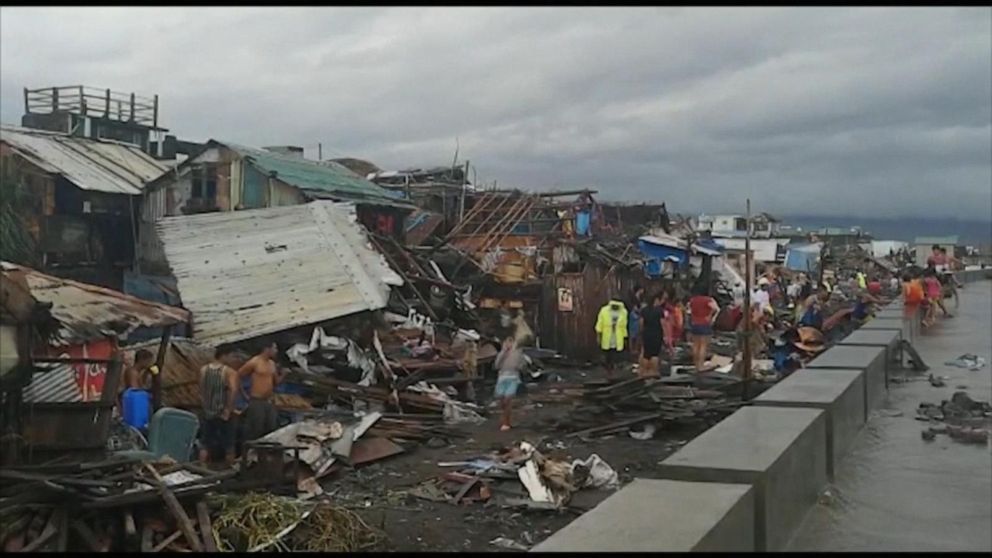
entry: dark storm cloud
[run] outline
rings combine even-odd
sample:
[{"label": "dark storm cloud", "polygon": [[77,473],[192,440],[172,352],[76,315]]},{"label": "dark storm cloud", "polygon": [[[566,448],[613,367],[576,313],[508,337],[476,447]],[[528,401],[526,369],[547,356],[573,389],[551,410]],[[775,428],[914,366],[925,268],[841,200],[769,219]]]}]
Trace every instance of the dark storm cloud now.
[{"label": "dark storm cloud", "polygon": [[163,123],[184,138],[201,140],[213,137],[254,145],[305,144],[311,156],[322,141],[325,155],[362,157],[389,168],[449,163],[458,139],[461,159],[471,159],[483,180],[527,188],[594,186],[608,199],[665,200],[675,210],[739,210],[748,195],[757,208],[774,212],[870,215],[931,215],[989,219],[992,203],[992,9],[871,8],[717,9],[686,8],[344,9],[315,8],[3,9],[0,13],[0,111],[4,122],[18,122],[22,109],[21,88],[80,83],[161,96]]}]

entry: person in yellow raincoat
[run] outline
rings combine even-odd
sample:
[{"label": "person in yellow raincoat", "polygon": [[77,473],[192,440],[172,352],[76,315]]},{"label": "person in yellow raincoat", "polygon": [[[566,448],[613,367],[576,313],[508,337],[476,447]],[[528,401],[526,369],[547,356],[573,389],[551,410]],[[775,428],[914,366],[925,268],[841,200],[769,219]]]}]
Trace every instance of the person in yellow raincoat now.
[{"label": "person in yellow raincoat", "polygon": [[604,356],[604,362],[608,379],[612,379],[617,366],[623,357],[625,343],[628,333],[628,313],[624,303],[618,300],[612,299],[601,308],[598,315],[595,327],[601,350]]}]

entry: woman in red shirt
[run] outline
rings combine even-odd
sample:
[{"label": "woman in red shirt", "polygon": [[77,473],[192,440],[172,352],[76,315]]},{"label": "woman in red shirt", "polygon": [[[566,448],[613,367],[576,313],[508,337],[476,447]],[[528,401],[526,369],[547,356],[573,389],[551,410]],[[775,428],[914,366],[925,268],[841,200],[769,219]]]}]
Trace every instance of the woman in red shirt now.
[{"label": "woman in red shirt", "polygon": [[697,373],[701,371],[707,355],[710,339],[713,333],[712,325],[719,311],[719,307],[715,300],[699,288],[689,300],[690,320],[690,333],[692,337],[692,353],[694,363]]}]

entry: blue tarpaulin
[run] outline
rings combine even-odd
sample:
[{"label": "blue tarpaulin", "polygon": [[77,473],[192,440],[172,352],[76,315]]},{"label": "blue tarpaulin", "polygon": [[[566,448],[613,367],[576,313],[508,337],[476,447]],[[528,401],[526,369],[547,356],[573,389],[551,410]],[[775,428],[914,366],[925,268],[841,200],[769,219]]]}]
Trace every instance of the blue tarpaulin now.
[{"label": "blue tarpaulin", "polygon": [[583,210],[576,213],[575,222],[576,231],[579,236],[587,236],[589,233],[591,221],[591,214],[587,211]]},{"label": "blue tarpaulin", "polygon": [[816,244],[808,244],[796,246],[789,245],[784,264],[787,269],[802,272],[811,272],[817,269],[820,252],[820,246]]},{"label": "blue tarpaulin", "polygon": [[647,261],[645,264],[645,272],[650,277],[656,277],[661,275],[664,261],[672,261],[679,267],[687,265],[689,261],[688,254],[685,249],[670,246],[652,241],[646,237],[642,237],[638,242],[638,246]]}]

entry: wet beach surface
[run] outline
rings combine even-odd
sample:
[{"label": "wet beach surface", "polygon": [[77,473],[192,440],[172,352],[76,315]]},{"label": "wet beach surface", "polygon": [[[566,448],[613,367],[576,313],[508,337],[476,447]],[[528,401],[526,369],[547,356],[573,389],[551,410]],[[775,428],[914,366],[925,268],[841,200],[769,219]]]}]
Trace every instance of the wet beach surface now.
[{"label": "wet beach surface", "polygon": [[[990,362],[992,326],[992,282],[982,281],[966,285],[957,308],[949,300],[952,319],[941,319],[918,337],[915,345],[930,370],[922,373],[904,370],[893,375],[906,381],[890,384],[886,402],[875,410],[838,470],[835,484],[830,487],[830,494],[811,510],[789,548],[794,551],[992,551],[992,445],[986,444],[965,444],[940,433],[933,441],[922,440],[921,433],[929,424],[915,419],[920,402],[941,403],[957,391],[964,391],[975,401],[989,401],[992,396],[992,365],[973,371],[943,364],[966,353],[975,354]],[[930,374],[946,378],[944,387],[933,387],[926,377]]]}]

